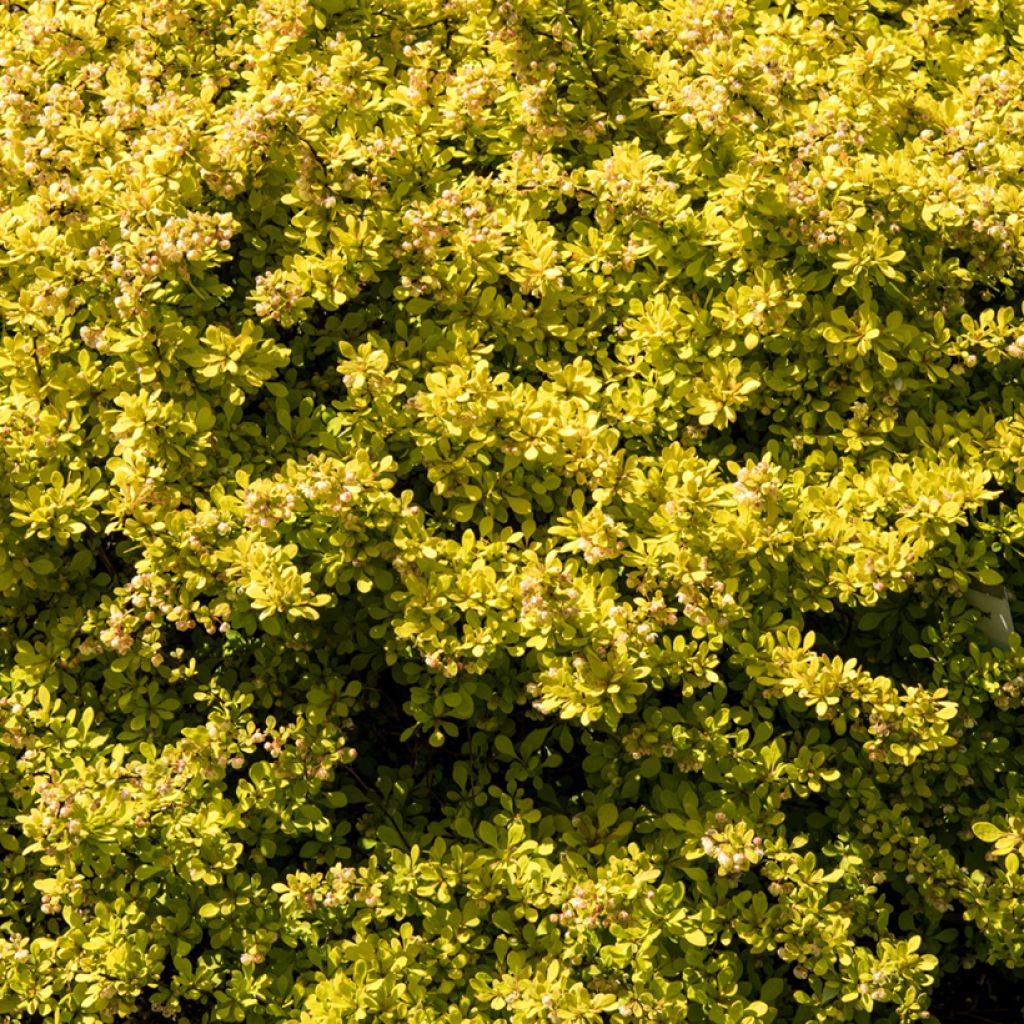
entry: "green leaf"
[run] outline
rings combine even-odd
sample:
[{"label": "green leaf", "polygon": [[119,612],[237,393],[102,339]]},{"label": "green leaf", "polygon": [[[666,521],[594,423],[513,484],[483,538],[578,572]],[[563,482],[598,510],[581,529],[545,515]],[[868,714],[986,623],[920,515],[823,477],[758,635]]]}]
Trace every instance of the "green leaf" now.
[{"label": "green leaf", "polygon": [[993,852],[1000,855],[1005,855],[1015,850],[1018,845],[1018,837],[1012,833],[1007,833],[1000,836],[995,842],[993,848]]},{"label": "green leaf", "polygon": [[978,822],[971,825],[972,831],[977,838],[985,842],[992,843],[999,839],[1004,834],[1003,830],[988,822]]},{"label": "green leaf", "polygon": [[494,746],[498,753],[510,759],[516,759],[516,750],[510,738],[504,734],[497,734],[494,739]]},{"label": "green leaf", "polygon": [[510,509],[521,517],[529,515],[532,507],[530,501],[525,498],[508,496],[506,501]]},{"label": "green leaf", "polygon": [[538,751],[541,747],[550,730],[550,727],[532,730],[524,740],[520,748],[521,755],[525,760]]},{"label": "green leaf", "polygon": [[993,568],[986,567],[978,570],[976,574],[979,581],[985,585],[994,586],[998,586],[1004,582],[1003,577]]}]

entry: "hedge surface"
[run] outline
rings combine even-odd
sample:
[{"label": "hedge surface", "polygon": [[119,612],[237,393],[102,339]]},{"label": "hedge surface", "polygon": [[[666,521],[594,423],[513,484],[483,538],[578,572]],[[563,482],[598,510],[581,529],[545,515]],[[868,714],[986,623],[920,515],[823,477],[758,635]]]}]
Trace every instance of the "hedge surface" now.
[{"label": "hedge surface", "polygon": [[1024,972],[1023,644],[989,642],[967,589],[1004,583],[1024,594],[1024,322],[1024,6],[1015,0],[733,0],[26,0],[0,9],[0,1020],[62,1024],[157,1021],[346,1024],[913,1022],[926,1019],[934,984],[978,962]]}]

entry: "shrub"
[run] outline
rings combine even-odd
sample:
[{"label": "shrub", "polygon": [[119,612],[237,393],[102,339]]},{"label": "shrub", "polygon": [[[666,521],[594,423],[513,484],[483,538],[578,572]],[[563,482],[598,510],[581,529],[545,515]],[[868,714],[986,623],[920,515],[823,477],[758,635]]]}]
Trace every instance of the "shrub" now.
[{"label": "shrub", "polygon": [[257,0],[25,0],[0,12],[0,504],[0,814],[0,1012],[10,1021],[445,1022],[906,1022],[926,1019],[933,983],[979,963],[1024,969],[1020,712],[1024,694],[1024,645],[987,630],[970,598],[981,587],[1024,587],[1023,225],[1023,13],[1019,3],[869,0]]}]

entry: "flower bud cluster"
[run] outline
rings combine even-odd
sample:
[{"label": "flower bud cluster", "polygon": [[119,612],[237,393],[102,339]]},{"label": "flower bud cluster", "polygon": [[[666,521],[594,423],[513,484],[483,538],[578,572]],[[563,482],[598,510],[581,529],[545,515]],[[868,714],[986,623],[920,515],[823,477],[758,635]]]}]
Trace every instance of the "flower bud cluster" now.
[{"label": "flower bud cluster", "polygon": [[710,135],[723,133],[733,122],[735,118],[733,89],[730,81],[707,76],[679,81],[673,73],[671,78],[667,77],[657,83],[658,96],[653,105],[661,113],[671,116],[686,128],[699,130]]},{"label": "flower bud cluster", "polygon": [[45,20],[37,18],[27,19],[19,28],[26,46],[45,46],[45,62],[58,65],[64,62],[71,62],[85,55],[88,51],[85,43],[66,32],[60,22],[52,17]]},{"label": "flower bud cluster", "polygon": [[477,126],[481,124],[488,109],[494,105],[500,94],[493,61],[469,61],[460,65],[448,79],[446,90],[448,105],[444,113],[456,122],[463,131],[467,124]]},{"label": "flower bud cluster", "polygon": [[[260,481],[244,489],[240,495],[243,505],[243,519],[246,526],[267,529],[273,528],[280,522],[290,522],[294,520],[297,501],[296,491],[281,483]],[[327,486],[326,481],[320,481],[323,485],[325,491]],[[315,493],[314,487],[310,485],[309,490]]]},{"label": "flower bud cluster", "polygon": [[719,875],[739,874],[758,864],[763,856],[763,840],[748,827],[740,824],[730,824],[725,812],[718,812],[715,816],[715,824],[707,829],[701,839],[701,847],[706,855],[717,862]]},{"label": "flower bud cluster", "polygon": [[437,248],[440,243],[448,239],[450,231],[433,205],[425,203],[412,205],[403,215],[403,239],[400,248],[403,255],[414,252],[425,262],[429,262],[435,258]]},{"label": "flower bud cluster", "polygon": [[0,960],[6,963],[22,964],[27,963],[31,959],[30,940],[23,934],[16,932],[9,937],[0,938]]},{"label": "flower bud cluster", "polygon": [[635,912],[627,906],[632,900],[631,896],[608,886],[606,882],[600,881],[587,886],[578,884],[573,888],[571,897],[562,904],[561,909],[548,915],[548,919],[553,923],[574,926],[578,929],[608,928],[614,925],[627,926],[635,921]]},{"label": "flower bud cluster", "polygon": [[255,314],[262,319],[278,322],[284,327],[292,326],[298,319],[299,313],[312,304],[306,283],[300,280],[293,274],[281,267],[262,273],[257,278],[248,299],[253,305]]},{"label": "flower bud cluster", "polygon": [[[617,145],[610,156],[587,174],[586,179],[591,189],[619,207],[638,216],[671,223],[691,219],[692,213],[680,205],[678,183],[659,173],[662,163],[651,158],[650,154],[642,154],[635,145]],[[598,266],[604,275],[612,274],[614,265],[609,259]]]},{"label": "flower bud cluster", "polygon": [[[233,237],[238,228],[238,223],[230,213],[215,213],[207,214],[194,212],[182,217],[169,217],[152,238],[133,241],[133,251],[139,254],[141,274],[152,278],[169,268],[180,267],[185,277],[189,273],[181,266],[185,261],[192,262],[214,259],[229,248]],[[124,265],[121,256],[115,255],[112,267],[117,271]],[[130,233],[125,227],[122,231],[122,238],[128,238]]]},{"label": "flower bud cluster", "polygon": [[665,725],[637,724],[623,736],[622,743],[623,749],[633,761],[640,760],[653,756],[673,761],[677,769],[682,772],[698,771],[704,763],[704,755],[694,744],[693,737],[686,727],[679,725],[671,726]]},{"label": "flower bud cluster", "polygon": [[[376,471],[368,467],[359,467],[332,459],[318,460],[310,459],[307,463],[300,482],[295,485],[295,493],[308,503],[309,511],[320,514],[326,513],[333,517],[341,517],[339,524],[356,530],[365,521],[366,499],[373,500],[374,493],[371,486],[376,479]],[[282,509],[287,513],[290,508],[297,508],[295,501],[288,502],[289,492],[284,488],[281,493]],[[287,514],[279,518],[290,521]]]},{"label": "flower bud cluster", "polygon": [[224,110],[222,120],[207,142],[201,163],[203,180],[210,189],[224,198],[232,198],[242,190],[253,174],[252,168],[259,165],[259,158],[280,134],[280,125],[300,109],[304,87],[300,82],[279,81],[273,88],[254,97],[246,96]]},{"label": "flower bud cluster", "polygon": [[133,625],[137,624],[137,620],[132,621],[122,609],[112,605],[107,620],[107,628],[100,633],[100,641],[120,655],[126,654],[133,646],[135,639],[132,629]]},{"label": "flower bud cluster", "polygon": [[306,20],[303,16],[306,5],[300,0],[259,0],[252,11],[251,18],[254,33],[254,42],[256,49],[265,59],[270,56],[285,51],[306,34],[307,28]]},{"label": "flower bud cluster", "polygon": [[[0,78],[0,98],[7,123],[12,125],[16,123],[25,126],[37,124],[41,115],[41,104],[38,95],[44,91],[45,84],[44,77],[35,64],[29,61],[10,63],[5,60]],[[26,155],[31,162],[48,140],[45,133],[39,133],[35,141],[28,144],[33,147]]]},{"label": "flower bud cluster", "polygon": [[423,661],[427,668],[438,673],[449,679],[456,677],[465,666],[464,662],[455,657],[452,653],[444,650],[435,650],[424,655]]},{"label": "flower bud cluster", "polygon": [[522,628],[527,632],[539,627],[549,626],[555,622],[571,620],[581,613],[579,602],[581,594],[573,584],[573,579],[569,574],[543,567],[525,571],[519,584],[520,612],[519,620]]},{"label": "flower bud cluster", "polygon": [[323,906],[331,908],[338,906],[344,906],[353,897],[358,878],[356,869],[337,863],[328,870],[326,877],[328,888],[322,899]]},{"label": "flower bud cluster", "polygon": [[1016,359],[1024,359],[1024,333],[1008,343],[1005,350],[1008,355]]},{"label": "flower bud cluster", "polygon": [[792,135],[789,142],[795,152],[795,159],[802,163],[812,163],[824,154],[844,163],[864,144],[865,138],[847,114],[830,105],[821,105],[815,117],[802,123]]},{"label": "flower bud cluster", "polygon": [[760,509],[765,499],[775,497],[778,491],[778,484],[781,471],[769,461],[762,460],[753,466],[741,467],[736,474],[736,482],[732,489],[738,504],[754,509]]},{"label": "flower bud cluster", "polygon": [[889,993],[885,987],[890,977],[889,972],[882,968],[876,968],[865,978],[858,983],[857,991],[863,995],[867,995],[874,1001],[885,1001],[889,999]]},{"label": "flower bud cluster", "polygon": [[709,49],[728,48],[735,30],[736,13],[734,5],[713,2],[676,5],[645,11],[641,17],[643,23],[631,31],[633,38],[644,48],[656,47],[688,57]]},{"label": "flower bud cluster", "polygon": [[[689,580],[681,584],[677,593],[676,600],[682,607],[683,614],[692,621],[703,627],[709,627],[714,620],[715,628],[725,629],[736,609],[735,599],[727,592],[724,581],[716,579],[706,583],[698,584]],[[717,614],[712,621],[712,613],[717,611]]]},{"label": "flower bud cluster", "polygon": [[893,726],[883,713],[875,709],[870,712],[868,728],[869,732],[873,735],[883,738],[889,735],[893,730]]},{"label": "flower bud cluster", "polygon": [[1003,711],[1019,707],[1024,701],[1024,676],[1016,675],[998,685],[998,689],[993,698],[993,703],[998,709]]},{"label": "flower bud cluster", "polygon": [[580,535],[576,542],[576,546],[589,566],[615,556],[624,549],[625,543],[622,538],[623,530],[616,522],[601,509],[596,508],[580,520],[579,524]]},{"label": "flower bud cluster", "polygon": [[[442,87],[443,76],[435,73],[429,64],[408,67],[406,74],[406,85],[402,88],[401,93],[406,103],[414,109],[424,106],[431,102]],[[405,49],[411,51],[411,46]]]},{"label": "flower bud cluster", "polygon": [[84,889],[84,879],[80,876],[73,879],[63,879],[59,890],[43,893],[40,900],[40,909],[43,914],[51,916],[60,914],[66,905],[74,906],[78,911]]}]

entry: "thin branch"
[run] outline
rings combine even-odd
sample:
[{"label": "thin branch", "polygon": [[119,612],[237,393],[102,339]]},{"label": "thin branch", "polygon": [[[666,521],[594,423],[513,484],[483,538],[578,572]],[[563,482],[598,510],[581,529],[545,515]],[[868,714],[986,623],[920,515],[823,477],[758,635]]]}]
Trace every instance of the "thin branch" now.
[{"label": "thin branch", "polygon": [[369,800],[382,811],[394,828],[405,847],[407,852],[411,853],[412,845],[405,835],[399,823],[382,800],[377,796],[361,778],[349,765],[345,763],[344,769],[350,774]]}]

